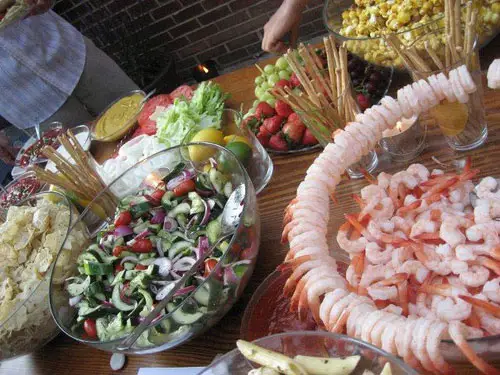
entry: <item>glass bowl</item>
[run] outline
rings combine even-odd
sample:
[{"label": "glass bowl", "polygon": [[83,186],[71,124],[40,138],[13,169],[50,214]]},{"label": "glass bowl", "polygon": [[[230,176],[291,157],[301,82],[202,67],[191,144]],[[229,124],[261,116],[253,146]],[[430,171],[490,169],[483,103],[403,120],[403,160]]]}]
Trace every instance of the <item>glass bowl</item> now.
[{"label": "glass bowl", "polygon": [[[239,298],[253,271],[257,257],[260,238],[260,222],[254,188],[244,168],[231,152],[218,145],[200,142],[182,146],[173,147],[150,156],[129,169],[107,187],[94,201],[107,194],[125,181],[131,193],[137,192],[143,183],[151,184],[157,182],[181,161],[192,166],[196,170],[203,168],[213,159],[223,161],[225,170],[231,177],[233,186],[243,184],[245,188],[244,206],[240,221],[226,251],[217,264],[204,280],[177,307],[153,322],[142,337],[146,339],[138,341],[129,349],[121,352],[140,354],[154,353],[175,347],[207,330],[220,320]],[[82,333],[72,329],[77,310],[69,305],[69,296],[63,284],[54,280],[64,280],[78,273],[76,260],[86,246],[82,246],[80,250],[72,253],[73,263],[72,269],[67,274],[61,274],[58,266],[60,259],[56,259],[56,268],[52,275],[50,294],[50,306],[53,317],[61,330],[75,340],[102,350],[116,352],[127,335],[121,338],[107,341],[98,341],[85,338]],[[88,243],[93,240],[98,230],[112,221],[114,214],[100,218],[90,209],[86,209],[80,216],[75,226],[86,226]],[[205,147],[210,155],[206,160],[194,162],[190,160],[188,147],[194,146]],[[198,308],[198,318],[188,322],[179,318],[189,309],[200,307],[199,303],[206,308]],[[203,289],[213,290],[208,303],[199,301],[197,292]],[[227,277],[231,273],[236,277]],[[94,206],[93,201],[88,207]]]},{"label": "glass bowl", "polygon": [[[56,121],[40,126],[40,132],[42,140],[37,139],[36,134],[30,137],[19,151],[16,157],[15,165],[22,168],[25,168],[31,164],[39,164],[44,163],[48,160],[44,156],[40,155],[38,156],[39,153],[37,151],[37,156],[33,156],[28,160],[24,157],[23,157],[26,153],[34,148],[40,147],[44,145],[49,144],[44,138],[47,133],[51,134],[51,138],[52,140],[54,135],[56,136],[63,132],[63,124]],[[57,144],[57,141],[53,142],[49,142],[52,143]]]},{"label": "glass bowl", "polygon": [[[396,52],[390,48],[380,36],[365,36],[351,37],[343,35],[340,31],[342,27],[342,13],[346,10],[350,8],[353,3],[352,0],[326,0],[323,11],[323,20],[326,28],[333,33],[335,37],[340,43],[346,42],[347,50],[376,65],[391,66],[399,70],[404,70],[403,62]],[[427,22],[411,26],[401,27],[393,34],[397,36],[404,45],[410,44],[419,37],[423,35],[444,27],[444,15],[436,15]],[[500,23],[485,26],[480,34],[480,45],[484,46],[498,34]],[[444,43],[444,41],[438,41],[438,43]]]},{"label": "glass bowl", "polygon": [[[47,270],[44,274],[38,274],[39,281],[24,285],[26,297],[14,305],[6,319],[0,322],[0,360],[5,360],[20,356],[34,351],[41,347],[54,338],[60,331],[50,315],[49,302],[49,289],[51,269],[53,269],[54,261]],[[59,258],[63,259],[68,251],[68,236],[72,221],[73,209],[67,198],[57,192],[41,192],[19,203],[18,206],[36,206],[40,200],[48,199],[68,208],[69,212],[68,221],[60,223],[63,229],[63,233],[60,245],[57,252]],[[2,307],[6,306],[2,302]]]},{"label": "glass bowl", "polygon": [[[273,163],[268,153],[255,136],[247,127],[242,126],[243,122],[243,118],[242,113],[232,109],[224,109],[221,124],[221,129],[225,137],[232,136],[237,136],[246,138],[252,144],[252,153],[245,165],[246,170],[255,188],[256,194],[259,194],[268,184],[272,176],[274,169]],[[187,145],[197,132],[189,132],[186,136],[182,143]],[[239,141],[233,137],[228,139],[228,143],[234,140]]]},{"label": "glass bowl", "polygon": [[112,121],[114,129],[106,135],[99,135],[97,132],[97,127],[99,123],[108,112],[109,111],[122,100],[128,97],[138,94],[145,98],[147,94],[141,90],[134,90],[117,99],[107,106],[94,122],[91,129],[93,139],[102,142],[113,142],[121,139],[131,131],[134,129],[137,124],[137,119],[144,105],[144,101],[141,101],[136,111],[125,118],[119,118]]},{"label": "glass bowl", "polygon": [[[28,171],[16,177],[15,179],[5,186],[3,190],[0,194],[0,209],[7,209],[9,206],[18,204],[20,202],[41,191],[44,189],[45,185],[44,183],[37,179],[35,173],[32,171]],[[29,185],[23,187],[21,186],[28,182]]]},{"label": "glass bowl", "polygon": [[[361,374],[366,370],[379,374],[386,363],[390,363],[392,374],[397,375],[407,374],[416,375],[416,371],[394,356],[370,344],[347,336],[325,332],[316,332],[298,331],[269,336],[256,340],[253,343],[262,347],[293,357],[299,355],[333,358],[337,358],[355,355],[360,355],[361,360],[352,374]],[[223,356],[197,375],[248,375],[249,371],[260,366],[255,365],[244,357],[237,348]]]}]

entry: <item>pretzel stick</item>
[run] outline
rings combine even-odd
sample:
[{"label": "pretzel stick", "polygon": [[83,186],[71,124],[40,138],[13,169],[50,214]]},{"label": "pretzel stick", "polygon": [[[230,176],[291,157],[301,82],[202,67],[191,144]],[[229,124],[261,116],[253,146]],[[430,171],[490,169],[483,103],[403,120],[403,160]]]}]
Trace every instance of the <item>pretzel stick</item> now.
[{"label": "pretzel stick", "polygon": [[449,1],[451,0],[444,0],[444,10],[445,32],[445,38],[448,42],[448,43],[445,43],[445,63],[446,67],[449,67],[451,58],[450,52],[450,48],[452,48],[447,44],[449,44],[448,36],[450,35],[450,10]]},{"label": "pretzel stick", "polygon": [[471,31],[472,33],[470,22],[472,14],[472,4],[469,0],[466,5],[465,27],[464,38],[462,54],[462,57],[465,59],[467,56],[468,49],[470,37],[471,37]]},{"label": "pretzel stick", "polygon": [[[293,55],[293,51],[288,51],[285,57],[296,74],[300,82],[310,97],[313,98],[314,96],[314,88],[311,83],[300,64]],[[315,103],[318,105],[320,103]]]},{"label": "pretzel stick", "polygon": [[444,70],[444,66],[442,62],[435,52],[430,46],[429,43],[429,41],[425,41],[424,45],[425,47],[426,52],[427,52],[439,70]]},{"label": "pretzel stick", "polygon": [[330,43],[331,40],[325,37],[323,40],[325,46],[325,50],[327,55],[327,60],[328,70],[330,82],[330,87],[332,95],[334,99],[332,101],[335,106],[336,102],[336,99],[338,95],[337,92],[335,72],[333,52],[332,47]]},{"label": "pretzel stick", "polygon": [[455,35],[454,39],[455,45],[455,51],[456,51],[460,48],[462,48],[462,37],[461,16],[461,4],[460,0],[452,0],[455,1],[454,5],[454,9]]},{"label": "pretzel stick", "polygon": [[304,55],[301,54],[302,58],[303,58],[305,63],[306,63],[306,67],[308,66],[312,67],[312,70],[313,74],[319,83],[321,87],[321,89],[325,91],[328,96],[331,99],[332,103],[335,99],[332,94],[328,85],[323,77],[322,73],[319,70],[316,65],[312,64],[311,60],[312,58],[308,50],[304,48]]}]

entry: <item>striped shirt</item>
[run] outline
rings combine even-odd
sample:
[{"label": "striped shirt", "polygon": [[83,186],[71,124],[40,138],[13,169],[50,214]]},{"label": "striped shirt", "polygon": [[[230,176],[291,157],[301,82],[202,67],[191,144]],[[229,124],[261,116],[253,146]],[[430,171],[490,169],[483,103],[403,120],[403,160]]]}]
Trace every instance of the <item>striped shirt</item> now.
[{"label": "striped shirt", "polygon": [[79,81],[85,64],[86,52],[83,37],[74,27],[50,10],[44,14],[27,18],[0,31],[0,89],[3,97],[0,101],[0,115],[19,128],[28,128],[49,118],[61,107],[71,94]]}]

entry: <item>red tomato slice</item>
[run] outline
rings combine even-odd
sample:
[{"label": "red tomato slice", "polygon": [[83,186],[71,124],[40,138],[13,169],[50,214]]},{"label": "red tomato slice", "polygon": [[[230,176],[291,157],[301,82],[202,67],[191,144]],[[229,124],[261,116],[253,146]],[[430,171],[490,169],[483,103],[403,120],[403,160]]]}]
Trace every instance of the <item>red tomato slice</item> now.
[{"label": "red tomato slice", "polygon": [[187,99],[191,99],[193,95],[194,91],[193,90],[190,86],[186,85],[182,85],[180,86],[170,93],[170,97],[173,99],[183,96]]},{"label": "red tomato slice", "polygon": [[94,319],[89,318],[85,320],[84,323],[83,327],[85,332],[90,339],[94,339],[97,338],[97,333],[96,324]]},{"label": "red tomato slice", "polygon": [[172,104],[173,100],[168,94],[163,94],[152,97],[145,104],[141,112],[138,117],[138,123],[144,134],[152,135],[156,133],[156,122],[150,119],[150,117],[155,111],[157,106],[167,107]]},{"label": "red tomato slice", "polygon": [[137,264],[135,268],[137,270],[145,270],[149,267],[145,266],[147,265]]},{"label": "red tomato slice", "polygon": [[211,272],[215,267],[217,264],[218,263],[216,259],[209,259],[205,261],[205,266],[204,277],[208,277]]},{"label": "red tomato slice", "polygon": [[138,253],[147,253],[151,252],[153,247],[152,242],[148,239],[138,239],[133,243],[132,247],[132,251]]},{"label": "red tomato slice", "polygon": [[124,225],[128,225],[132,220],[132,216],[130,212],[128,211],[122,211],[118,216],[114,223],[116,227]]},{"label": "red tomato slice", "polygon": [[187,193],[195,190],[195,184],[193,180],[186,180],[178,185],[178,186],[174,188],[173,192],[176,197],[181,197],[187,194]]}]

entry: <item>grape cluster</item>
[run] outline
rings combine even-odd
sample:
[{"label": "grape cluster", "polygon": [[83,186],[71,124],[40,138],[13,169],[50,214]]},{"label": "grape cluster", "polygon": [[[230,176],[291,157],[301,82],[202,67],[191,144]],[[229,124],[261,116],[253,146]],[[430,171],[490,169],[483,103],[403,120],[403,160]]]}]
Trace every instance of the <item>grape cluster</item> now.
[{"label": "grape cluster", "polygon": [[389,84],[391,73],[391,69],[376,66],[365,61],[354,55],[348,54],[348,69],[354,90],[357,94],[356,98],[360,107],[363,111],[372,105],[377,104],[379,101],[385,94]]},{"label": "grape cluster", "polygon": [[277,82],[283,79],[288,80],[291,78],[292,71],[284,57],[279,57],[274,65],[270,64],[266,65],[263,70],[265,72],[255,78],[255,95],[257,99],[254,107],[260,102],[265,101],[274,108],[275,103],[275,99],[268,91],[269,89],[274,87]]}]

